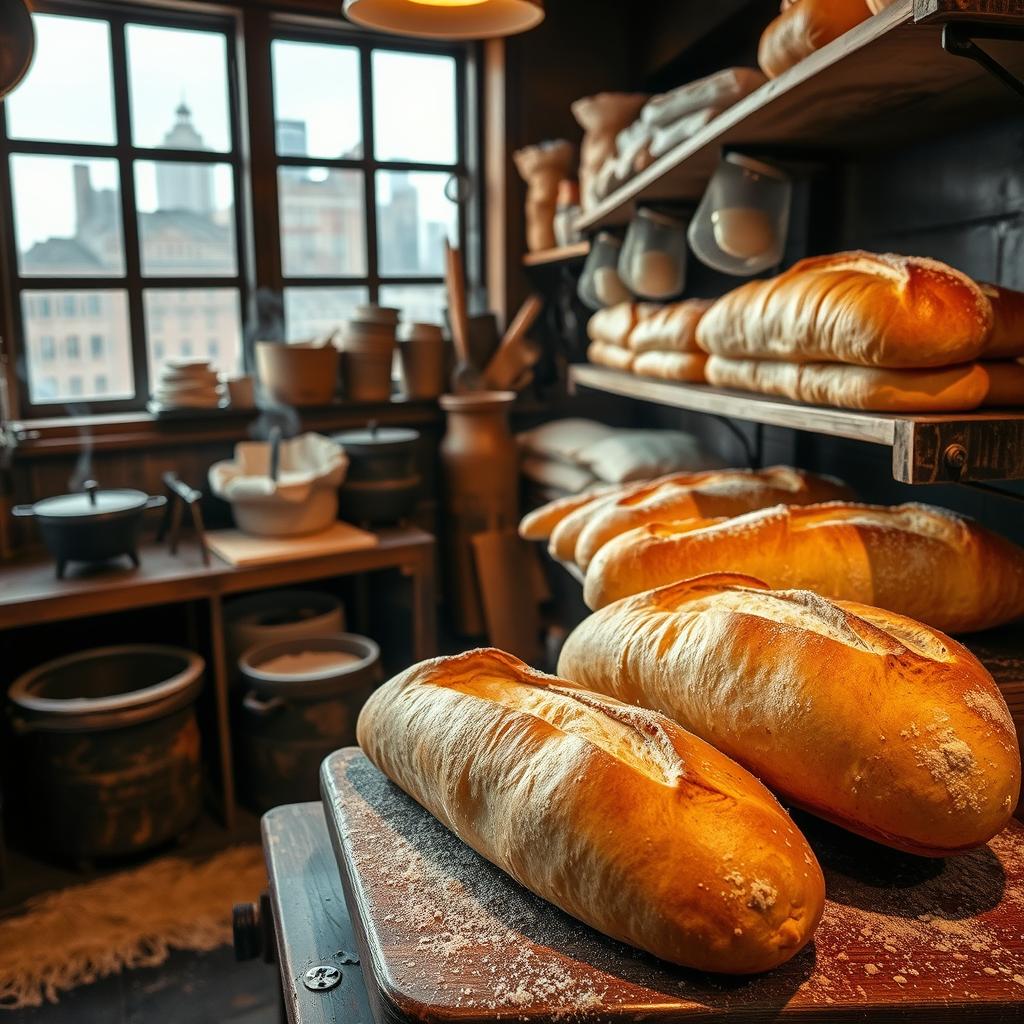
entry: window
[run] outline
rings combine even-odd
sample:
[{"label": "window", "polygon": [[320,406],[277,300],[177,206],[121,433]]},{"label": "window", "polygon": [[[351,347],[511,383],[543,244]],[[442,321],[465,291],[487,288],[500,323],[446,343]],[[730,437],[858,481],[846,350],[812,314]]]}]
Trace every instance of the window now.
[{"label": "window", "polygon": [[[230,0],[208,12],[195,5],[111,4],[98,1],[38,0],[33,4],[37,43],[35,62],[22,84],[0,106],[0,261],[0,334],[11,337],[18,369],[15,415],[54,416],[70,398],[94,411],[143,409],[167,359],[207,357],[219,372],[236,373],[243,360],[243,318],[256,315],[249,337],[304,338],[329,334],[366,301],[399,306],[406,318],[442,323],[444,304],[442,242],[476,237],[475,205],[457,201],[474,164],[468,144],[469,63],[473,50],[463,44],[408,41],[340,27],[336,19],[292,18],[283,0],[271,18],[243,18],[245,4]],[[249,82],[269,73],[271,90],[246,87],[238,71],[242,49],[250,60]]]}]

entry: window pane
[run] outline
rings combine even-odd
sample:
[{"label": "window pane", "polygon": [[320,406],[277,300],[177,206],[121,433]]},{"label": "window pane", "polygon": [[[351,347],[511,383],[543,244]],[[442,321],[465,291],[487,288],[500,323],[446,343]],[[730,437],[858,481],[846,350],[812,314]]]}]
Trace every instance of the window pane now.
[{"label": "window pane", "polygon": [[297,341],[326,336],[350,318],[355,306],[370,301],[367,287],[317,288],[299,288],[284,289],[284,303],[286,327],[286,341]]},{"label": "window pane", "polygon": [[285,276],[360,276],[366,273],[364,181],[362,171],[319,168],[285,167],[278,170],[283,272]]},{"label": "window pane", "polygon": [[108,23],[99,20],[37,14],[32,16],[36,34],[36,50],[33,64],[24,81],[4,102],[9,137],[113,145],[116,141],[113,107],[110,38]]},{"label": "window pane", "polygon": [[446,56],[375,50],[372,55],[372,68],[374,107],[374,142],[376,159],[453,164],[457,161],[455,83],[455,59]]},{"label": "window pane", "polygon": [[236,289],[148,289],[143,292],[151,387],[155,382],[164,363],[171,358],[207,358],[217,371],[230,374],[236,373],[241,365],[241,322],[239,293]]},{"label": "window pane", "polygon": [[129,25],[127,31],[132,141],[137,146],[226,152],[231,149],[227,81],[226,38],[221,33]]},{"label": "window pane", "polygon": [[116,160],[15,154],[10,158],[19,270],[24,275],[123,275],[124,265],[118,168]]},{"label": "window pane", "polygon": [[354,47],[275,40],[272,44],[272,57],[275,127],[277,153],[281,155],[357,159],[362,157],[359,52]]},{"label": "window pane", "polygon": [[134,398],[133,367],[129,338],[127,294],[123,291],[46,291],[26,290],[21,295],[30,401],[38,405],[69,400]]},{"label": "window pane", "polygon": [[456,235],[457,207],[444,196],[444,187],[449,177],[445,172],[382,171],[377,173],[376,187],[380,273],[384,275],[419,275],[442,276],[444,272],[443,241]]},{"label": "window pane", "polygon": [[379,290],[381,306],[396,307],[401,310],[401,320],[408,321],[445,325],[445,310],[447,306],[447,295],[444,285],[382,285]]},{"label": "window pane", "polygon": [[235,236],[233,179],[230,165],[163,161],[136,161],[135,166],[135,184],[138,209],[142,268],[144,274],[157,276],[232,275],[237,274],[237,254]]}]

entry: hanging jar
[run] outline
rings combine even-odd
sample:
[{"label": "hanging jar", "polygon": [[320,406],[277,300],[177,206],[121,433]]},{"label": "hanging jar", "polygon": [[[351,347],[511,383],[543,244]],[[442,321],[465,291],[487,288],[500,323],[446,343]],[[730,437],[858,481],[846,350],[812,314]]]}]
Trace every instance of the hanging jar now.
[{"label": "hanging jar", "polygon": [[625,286],[638,297],[651,300],[667,300],[680,295],[685,287],[686,255],[686,222],[679,218],[647,208],[641,208],[630,223],[619,259],[619,276]]},{"label": "hanging jar", "polygon": [[607,231],[600,231],[593,240],[578,283],[577,292],[580,301],[589,308],[596,311],[605,307],[632,300],[633,296],[621,281],[618,268],[622,242],[616,235]]}]

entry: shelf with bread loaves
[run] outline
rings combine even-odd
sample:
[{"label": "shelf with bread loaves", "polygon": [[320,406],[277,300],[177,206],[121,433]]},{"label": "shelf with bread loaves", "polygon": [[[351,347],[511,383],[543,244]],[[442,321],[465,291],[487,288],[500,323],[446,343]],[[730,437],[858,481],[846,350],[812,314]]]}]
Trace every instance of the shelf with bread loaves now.
[{"label": "shelf with bread loaves", "polygon": [[[986,25],[1024,24],[1024,13],[1019,4],[995,4],[979,0],[896,0],[775,76],[684,138],[595,203],[587,204],[575,228],[587,232],[628,221],[637,203],[699,199],[717,164],[723,145],[855,153],[949,129],[954,124],[976,119],[980,108],[990,115],[1017,102],[1010,90],[973,61],[943,51],[941,41],[944,23],[953,19]],[[1024,48],[1014,41],[985,39],[985,49],[1019,78],[1024,71]]]}]

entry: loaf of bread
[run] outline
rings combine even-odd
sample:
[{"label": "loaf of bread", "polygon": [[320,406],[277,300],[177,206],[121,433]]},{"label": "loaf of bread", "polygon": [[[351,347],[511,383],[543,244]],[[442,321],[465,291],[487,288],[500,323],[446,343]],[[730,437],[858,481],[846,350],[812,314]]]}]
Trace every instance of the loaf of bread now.
[{"label": "loaf of bread", "polygon": [[981,283],[980,287],[990,302],[993,310],[993,326],[982,355],[987,359],[1018,358],[1024,355],[1024,293],[992,284]]},{"label": "loaf of bread", "polygon": [[719,356],[710,356],[704,370],[707,381],[717,387],[736,389],[783,397],[813,405],[882,412],[943,412],[966,411],[985,406],[1024,404],[1024,367],[1015,362],[969,363],[938,369],[888,369],[827,363],[786,363],[755,359],[735,359]]},{"label": "loaf of bread", "polygon": [[614,344],[598,341],[592,341],[589,345],[586,353],[588,361],[594,364],[621,370],[630,370],[635,355],[630,349]]},{"label": "loaf of bread", "polygon": [[696,478],[681,482],[670,481],[657,483],[628,495],[615,496],[592,511],[577,540],[573,558],[581,568],[586,568],[602,546],[621,534],[647,524],[699,518],[733,516],[753,510],[781,504],[805,505],[853,497],[852,491],[835,478],[814,475],[784,466],[776,466],[760,470],[732,469],[706,472]]},{"label": "loaf of bread", "polygon": [[871,15],[865,0],[797,0],[793,3],[783,4],[782,12],[767,27],[761,37],[758,50],[758,63],[768,78],[775,78],[814,52],[845,33]]},{"label": "loaf of bread", "polygon": [[625,348],[628,344],[630,336],[642,312],[648,312],[648,305],[634,302],[622,302],[596,311],[587,322],[587,336],[592,341]]},{"label": "loaf of bread", "polygon": [[710,971],[746,973],[767,970],[787,960],[809,940],[823,909],[823,878],[809,845],[774,798],[753,776],[711,746],[661,716],[586,691],[540,672],[497,650],[480,650],[416,664],[375,692],[358,718],[358,742],[373,763],[469,846],[539,896],[601,932],[677,964]]},{"label": "loaf of bread", "polygon": [[887,507],[838,502],[807,506],[777,506],[720,521],[694,520],[677,524],[653,524],[619,535],[602,547],[588,566],[584,595],[589,608],[599,608],[626,596],[708,572],[723,571],[750,574],[773,587],[809,589],[831,599],[857,601],[906,615],[948,633],[969,632],[996,627],[1024,616],[1024,550],[970,520],[940,508],[915,503]]},{"label": "loaf of bread", "polygon": [[971,278],[937,261],[922,258],[851,252],[802,260],[774,279],[748,282],[714,302],[697,326],[697,343],[708,353],[734,358],[768,359],[794,362],[836,362],[892,368],[947,366],[976,359],[982,354],[993,326],[992,304]]},{"label": "loaf of bread", "polygon": [[701,351],[696,342],[696,328],[700,319],[711,304],[711,300],[689,299],[660,307],[639,318],[628,338],[629,347],[635,352],[662,351],[696,353]]},{"label": "loaf of bread", "polygon": [[592,502],[596,499],[622,490],[623,485],[616,484],[598,487],[585,492],[565,496],[546,503],[523,516],[519,524],[519,534],[523,539],[538,541],[547,540],[555,528],[564,518],[577,509]]},{"label": "loaf of bread", "polygon": [[682,382],[701,383],[705,381],[704,368],[709,356],[701,352],[655,351],[636,353],[631,366],[632,371],[635,375]]},{"label": "loaf of bread", "polygon": [[619,601],[585,620],[568,638],[559,661],[559,675],[625,702],[658,710],[738,760],[788,801],[874,840],[921,855],[944,856],[983,844],[1006,824],[1016,804],[1020,786],[1020,761],[1013,723],[997,686],[982,665],[960,644],[912,619],[864,604],[831,601],[805,590],[772,590],[750,577],[713,573]]}]

